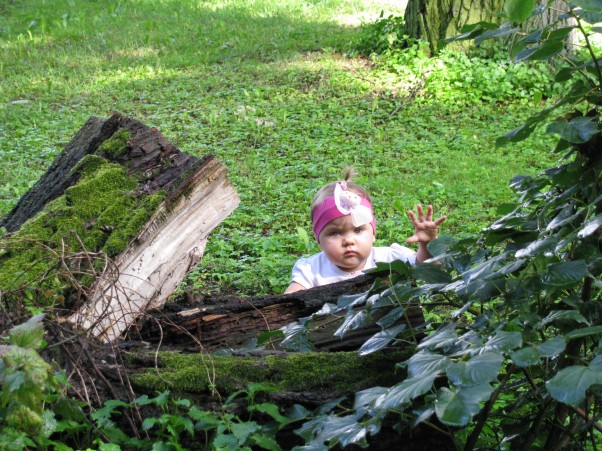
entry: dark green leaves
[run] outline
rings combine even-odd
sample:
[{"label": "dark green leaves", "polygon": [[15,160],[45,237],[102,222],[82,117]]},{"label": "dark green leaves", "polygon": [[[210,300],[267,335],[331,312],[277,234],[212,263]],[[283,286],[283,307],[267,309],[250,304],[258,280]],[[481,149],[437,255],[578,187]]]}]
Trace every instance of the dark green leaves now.
[{"label": "dark green leaves", "polygon": [[564,47],[564,41],[545,41],[542,45],[522,50],[515,57],[514,61],[517,63],[529,60],[545,60],[549,59],[563,51]]},{"label": "dark green leaves", "polygon": [[494,381],[497,377],[500,371],[504,359],[502,355],[492,352],[472,356],[467,362],[461,361],[452,363],[447,369],[447,375],[451,382],[457,386],[463,386],[480,385]]},{"label": "dark green leaves", "polygon": [[585,238],[595,233],[599,230],[602,225],[602,214],[600,214],[591,219],[585,223],[580,231],[579,230],[578,237],[581,238]]},{"label": "dark green leaves", "polygon": [[598,367],[591,368],[584,366],[577,365],[565,368],[561,370],[551,379],[546,383],[546,387],[551,396],[555,399],[566,404],[573,405],[578,405],[584,400],[586,391],[594,384],[602,384],[602,372]]},{"label": "dark green leaves", "polygon": [[469,423],[473,416],[479,412],[480,408],[479,406],[482,401],[486,401],[490,396],[494,388],[488,384],[484,384],[471,387],[452,390],[444,387],[439,390],[435,404],[435,411],[440,421],[450,426],[456,426],[460,427],[465,426]]},{"label": "dark green leaves", "polygon": [[364,343],[361,347],[359,351],[359,355],[366,355],[379,350],[385,347],[392,341],[396,338],[398,334],[406,328],[406,324],[400,324],[396,326],[389,329],[386,329],[376,334]]},{"label": "dark green leaves", "polygon": [[426,375],[436,374],[440,372],[445,372],[452,361],[448,357],[426,351],[421,351],[409,359],[408,364],[408,376],[411,378]]},{"label": "dark green leaves", "polygon": [[580,144],[589,141],[595,134],[599,133],[599,126],[589,117],[579,117],[567,122],[559,121],[551,123],[547,128],[547,133],[559,135],[562,139],[574,144]]},{"label": "dark green leaves", "polygon": [[422,375],[407,379],[400,383],[392,387],[384,394],[379,397],[375,402],[374,407],[378,409],[383,409],[387,410],[394,409],[399,409],[406,404],[415,398],[424,394],[430,389],[437,375],[435,372],[430,374]]},{"label": "dark green leaves", "polygon": [[557,287],[566,287],[571,286],[581,281],[587,274],[587,268],[585,262],[582,260],[575,260],[577,261],[572,261],[553,264],[550,264],[540,278],[544,284],[551,285]]},{"label": "dark green leaves", "polygon": [[284,332],[284,338],[280,344],[286,350],[302,352],[308,352],[313,350],[313,345],[310,343],[307,329],[302,325],[296,323],[292,323],[280,329]]},{"label": "dark green leaves", "polygon": [[526,367],[539,364],[541,363],[541,358],[548,358],[555,357],[564,351],[566,347],[566,341],[560,336],[555,336],[555,337],[536,346],[528,346],[512,353],[511,358],[516,365],[520,367]]}]

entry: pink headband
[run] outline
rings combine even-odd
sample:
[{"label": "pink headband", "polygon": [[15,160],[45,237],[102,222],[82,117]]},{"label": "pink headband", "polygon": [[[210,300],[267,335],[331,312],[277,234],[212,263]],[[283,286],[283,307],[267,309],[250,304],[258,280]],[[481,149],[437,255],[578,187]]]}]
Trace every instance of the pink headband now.
[{"label": "pink headband", "polygon": [[319,244],[319,236],[324,227],[329,223],[334,220],[344,216],[351,215],[354,225],[357,227],[367,224],[371,224],[375,234],[376,232],[376,221],[373,214],[372,206],[369,200],[354,193],[346,190],[346,182],[338,182],[336,186],[334,195],[328,197],[320,204],[314,208],[312,215],[313,229],[316,240]]}]

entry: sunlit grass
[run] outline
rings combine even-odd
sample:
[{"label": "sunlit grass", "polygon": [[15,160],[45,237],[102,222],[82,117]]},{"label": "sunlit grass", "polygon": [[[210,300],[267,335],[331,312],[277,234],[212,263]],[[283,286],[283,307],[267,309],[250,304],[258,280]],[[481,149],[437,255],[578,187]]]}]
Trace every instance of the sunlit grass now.
[{"label": "sunlit grass", "polygon": [[344,166],[352,163],[360,174],[359,180],[373,193],[379,224],[379,243],[403,242],[411,229],[404,211],[419,203],[431,202],[450,217],[442,232],[457,235],[477,231],[496,215],[497,205],[513,198],[506,185],[515,173],[535,173],[551,162],[545,138],[536,138],[513,148],[494,149],[494,138],[518,125],[537,106],[521,103],[463,105],[432,97],[407,97],[418,80],[378,69],[368,59],[349,56],[361,22],[379,17],[382,2],[354,0],[303,1],[233,0],[214,1],[150,0],[107,1],[23,0],[0,8],[0,176],[5,183],[0,190],[0,215],[7,213],[90,116],[108,117],[115,110],[157,127],[179,148],[194,155],[215,154],[225,164],[242,200],[240,208],[214,232],[192,283],[202,290],[233,288],[248,295],[283,290],[293,262],[302,253],[317,249],[298,228],[309,232],[308,205],[316,188],[339,177]]}]

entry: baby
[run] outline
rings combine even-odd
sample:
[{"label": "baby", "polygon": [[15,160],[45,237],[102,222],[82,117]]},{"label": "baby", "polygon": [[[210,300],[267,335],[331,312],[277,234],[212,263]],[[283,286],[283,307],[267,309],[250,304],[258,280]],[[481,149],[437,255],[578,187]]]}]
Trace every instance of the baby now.
[{"label": "baby", "polygon": [[347,279],[360,275],[364,271],[374,268],[377,262],[389,262],[400,260],[413,264],[421,263],[432,257],[427,249],[427,243],[437,238],[438,226],[447,219],[445,215],[433,221],[433,207],[429,205],[425,214],[422,205],[417,205],[417,215],[411,211],[407,212],[414,226],[414,233],[405,243],[419,243],[417,252],[395,243],[390,246],[378,247],[373,246],[376,239],[376,225],[369,194],[364,188],[357,184],[349,181],[351,175],[349,170],[344,180],[327,184],[317,192],[312,203],[311,214],[314,235],[322,252],[297,260],[292,271],[292,282],[284,293],[290,293]]}]

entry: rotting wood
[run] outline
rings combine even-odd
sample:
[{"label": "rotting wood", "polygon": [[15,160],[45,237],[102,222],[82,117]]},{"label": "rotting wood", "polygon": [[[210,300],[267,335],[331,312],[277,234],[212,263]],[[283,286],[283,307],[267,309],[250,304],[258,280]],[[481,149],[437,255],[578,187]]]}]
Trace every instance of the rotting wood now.
[{"label": "rotting wood", "polygon": [[167,198],[159,207],[152,217],[116,260],[116,278],[98,282],[90,301],[84,308],[69,318],[71,322],[91,331],[93,335],[105,341],[113,342],[148,308],[159,308],[173,292],[189,271],[201,260],[208,236],[239,204],[238,194],[227,178],[227,171],[215,157],[208,156],[200,160],[178,152],[153,128],[129,140],[130,154],[137,157],[129,170],[149,171],[167,157],[171,162],[168,170],[145,185],[144,189],[150,192],[167,188]]},{"label": "rotting wood", "polygon": [[[159,307],[175,290],[184,277],[202,258],[208,234],[240,204],[238,194],[228,179],[226,169],[213,155],[207,155],[201,158],[182,152],[155,128],[123,115],[115,114],[108,119],[90,118],[71,141],[55,159],[48,170],[0,223],[11,233],[8,237],[18,244],[21,229],[26,237],[47,241],[49,250],[57,242],[59,247],[54,254],[75,286],[76,298],[69,300],[69,306],[79,308],[69,319],[71,323],[89,330],[92,335],[106,341],[116,340],[143,311],[150,307]],[[71,275],[71,267],[64,262],[65,247],[60,244],[69,240],[67,254],[88,255],[86,281],[79,286],[79,280]],[[102,180],[120,180],[103,188],[97,182],[93,187],[102,201],[90,209],[86,195],[96,174]],[[14,278],[8,272],[0,290],[17,293],[31,281]],[[77,231],[69,222],[58,222],[76,210]],[[138,210],[115,213],[115,205],[127,205]],[[98,270],[90,257],[91,253],[103,259]],[[112,192],[124,201],[115,203]],[[86,207],[75,210],[78,200]],[[4,258],[11,258],[10,252],[4,252]]]},{"label": "rotting wood", "polygon": [[[130,334],[131,339],[141,339],[154,344],[160,341],[192,350],[201,350],[209,352],[222,348],[236,348],[242,346],[261,332],[278,329],[300,318],[310,316],[319,310],[326,302],[336,304],[337,299],[343,295],[360,293],[367,291],[377,277],[386,277],[387,273],[374,273],[337,283],[284,295],[276,295],[248,298],[225,298],[199,299],[195,302],[183,304],[166,304],[163,309],[150,311]],[[381,329],[374,327],[350,332],[342,341],[331,334],[341,322],[342,318],[329,317],[315,322],[310,339],[317,349],[323,351],[335,351],[356,349],[370,336]],[[414,327],[424,324],[423,312],[419,307],[411,305],[406,309],[408,323]]]}]

